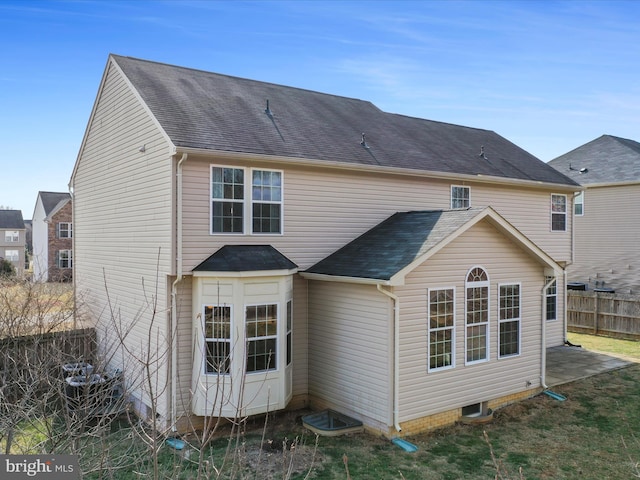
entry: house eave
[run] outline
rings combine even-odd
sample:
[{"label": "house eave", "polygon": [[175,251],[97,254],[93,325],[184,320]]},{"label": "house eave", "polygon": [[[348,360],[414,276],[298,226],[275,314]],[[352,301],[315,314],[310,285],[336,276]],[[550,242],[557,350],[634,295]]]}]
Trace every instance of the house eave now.
[{"label": "house eave", "polygon": [[214,156],[223,160],[243,160],[251,162],[262,162],[284,164],[299,166],[326,168],[349,171],[377,173],[386,173],[400,175],[407,175],[438,179],[448,181],[464,181],[480,183],[505,185],[550,190],[561,192],[572,192],[584,189],[579,185],[575,185],[518,179],[479,174],[466,174],[383,166],[355,164],[349,164],[341,162],[298,157],[287,157],[220,150],[185,147],[175,147],[174,156],[183,153],[200,156]]},{"label": "house eave", "polygon": [[264,270],[242,271],[194,271],[190,273],[195,277],[238,278],[268,277],[287,276],[293,275],[299,271],[296,267],[295,269],[279,270]]},{"label": "house eave", "polygon": [[391,279],[392,280],[380,279],[342,276],[322,274],[302,271],[299,275],[308,280],[313,280],[329,282],[347,283],[351,283],[365,285],[373,285],[396,286],[401,284]]},{"label": "house eave", "polygon": [[582,184],[583,190],[594,188],[616,187],[631,186],[640,185],[640,180],[629,180],[631,181],[609,182],[604,182],[594,183]]}]

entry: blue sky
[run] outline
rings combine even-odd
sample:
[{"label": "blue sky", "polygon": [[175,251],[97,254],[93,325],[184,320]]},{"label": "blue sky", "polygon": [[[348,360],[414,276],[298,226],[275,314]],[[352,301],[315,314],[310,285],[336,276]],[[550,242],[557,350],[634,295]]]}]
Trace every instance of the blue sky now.
[{"label": "blue sky", "polygon": [[640,2],[626,1],[362,1],[291,0],[287,1],[54,1],[0,0],[0,140],[3,147],[0,175],[0,205],[23,210],[24,219],[31,218],[38,190],[65,192],[109,53],[113,53],[369,100],[386,111],[496,131],[546,162],[606,133],[640,141],[640,27]]}]

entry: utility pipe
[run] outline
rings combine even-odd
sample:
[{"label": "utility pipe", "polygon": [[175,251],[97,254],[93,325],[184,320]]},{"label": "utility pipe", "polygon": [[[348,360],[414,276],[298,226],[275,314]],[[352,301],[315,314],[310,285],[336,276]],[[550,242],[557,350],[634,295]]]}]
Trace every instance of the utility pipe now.
[{"label": "utility pipe", "polygon": [[399,375],[400,371],[399,366],[399,331],[399,297],[385,289],[383,289],[381,284],[377,283],[377,290],[379,291],[393,300],[394,320],[394,363],[393,368],[394,372],[393,377],[393,421],[395,429],[399,432],[402,431],[398,421],[399,414],[398,410],[399,406]]},{"label": "utility pipe", "polygon": [[176,431],[177,416],[176,412],[177,398],[177,389],[174,383],[177,372],[177,285],[183,279],[182,270],[182,239],[183,235],[182,220],[182,163],[188,159],[187,153],[183,153],[181,158],[178,162],[176,168],[176,236],[176,278],[172,284],[171,297],[171,311],[169,328],[171,357],[170,368],[168,379],[170,387],[170,395],[171,427],[172,431]]},{"label": "utility pipe", "polygon": [[547,318],[546,320],[547,300],[547,291],[554,281],[557,281],[555,276],[546,283],[543,287],[541,291],[542,302],[541,323],[541,333],[542,337],[541,342],[541,374],[540,378],[542,387],[546,389],[548,387],[546,384],[546,326]]}]

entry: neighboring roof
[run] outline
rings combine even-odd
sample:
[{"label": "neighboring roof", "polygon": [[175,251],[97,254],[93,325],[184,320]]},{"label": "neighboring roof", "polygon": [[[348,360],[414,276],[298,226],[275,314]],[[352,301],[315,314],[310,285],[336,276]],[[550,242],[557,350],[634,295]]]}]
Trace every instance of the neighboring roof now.
[{"label": "neighboring roof", "polygon": [[64,192],[48,192],[40,191],[38,194],[41,200],[45,213],[45,217],[49,216],[53,212],[60,206],[61,202],[65,202],[71,200],[71,194]]},{"label": "neighboring roof", "polygon": [[339,277],[346,281],[354,281],[358,279],[370,279],[375,283],[402,284],[404,276],[455,238],[483,219],[487,219],[503,233],[534,255],[543,263],[555,270],[561,270],[553,260],[491,208],[487,207],[482,209],[422,211],[401,212],[395,214],[337,251],[301,273],[308,278]]},{"label": "neighboring roof", "polygon": [[640,181],[640,143],[631,140],[609,135],[602,136],[550,161],[549,165],[583,185],[602,183],[614,183]]},{"label": "neighboring roof", "polygon": [[0,229],[25,229],[25,226],[21,210],[0,210]]},{"label": "neighboring roof", "polygon": [[[124,73],[172,142],[177,147],[315,160],[354,165],[378,166],[457,174],[480,175],[566,185],[574,185],[572,181],[529,153],[492,131],[466,127],[383,112],[370,102],[311,91],[120,56],[112,55],[112,59]],[[363,132],[366,146],[361,145]]]},{"label": "neighboring roof", "polygon": [[225,245],[193,269],[193,272],[242,272],[259,271],[292,270],[297,269],[297,265],[291,261],[272,246],[268,245]]}]

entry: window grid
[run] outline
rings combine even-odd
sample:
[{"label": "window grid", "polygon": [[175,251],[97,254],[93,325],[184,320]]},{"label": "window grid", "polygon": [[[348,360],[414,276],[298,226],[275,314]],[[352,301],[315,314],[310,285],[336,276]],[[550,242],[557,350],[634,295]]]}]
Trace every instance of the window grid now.
[{"label": "window grid", "polygon": [[[548,321],[557,320],[557,281],[554,280],[552,284],[548,286],[546,294],[546,320]],[[545,284],[549,283],[553,277],[545,277]]]},{"label": "window grid", "polygon": [[247,373],[252,373],[277,369],[277,338],[278,304],[268,304],[264,305],[246,306],[245,323],[247,342]]},{"label": "window grid", "polygon": [[19,260],[19,251],[17,250],[5,250],[5,256],[4,258],[8,261],[14,262],[18,262]]},{"label": "window grid", "polygon": [[520,311],[520,284],[499,285],[499,357],[505,357],[519,355],[520,351],[520,320],[521,316]]},{"label": "window grid", "polygon": [[72,223],[68,222],[61,222],[57,224],[58,236],[58,238],[72,238]]},{"label": "window grid", "polygon": [[204,333],[206,346],[205,359],[205,374],[230,374],[231,352],[231,306],[204,306]]},{"label": "window grid", "polygon": [[61,250],[57,252],[57,264],[58,268],[64,269],[68,269],[72,268],[72,250]]},{"label": "window grid", "polygon": [[292,306],[292,302],[293,301],[289,300],[286,305],[287,310],[286,313],[286,365],[290,365],[292,361],[292,325],[293,319],[292,317],[293,313]]},{"label": "window grid", "polygon": [[212,233],[243,233],[244,229],[244,170],[241,168],[219,167],[212,167],[211,174],[212,216]]},{"label": "window grid", "polygon": [[19,242],[19,231],[7,231],[9,230],[5,231],[5,242],[8,243],[15,243]]},{"label": "window grid", "polygon": [[281,172],[266,170],[252,170],[252,229],[253,233],[281,233],[282,176]]},{"label": "window grid", "polygon": [[489,315],[489,291],[488,276],[485,270],[479,267],[475,267],[468,273],[465,285],[465,302],[466,310],[465,314],[466,330],[466,363],[472,363],[488,360],[488,354],[489,350],[488,345],[489,337],[488,333]]},{"label": "window grid", "polygon": [[451,209],[462,209],[470,207],[470,187],[466,186],[451,186]]},{"label": "window grid", "polygon": [[566,231],[567,205],[567,199],[566,195],[561,195],[555,194],[551,196],[551,221],[552,221],[551,225],[552,231]]},{"label": "window grid", "polygon": [[440,289],[429,290],[428,295],[428,311],[429,349],[428,353],[429,359],[429,371],[453,367],[455,357],[454,352],[455,293],[454,288],[444,288]]}]

